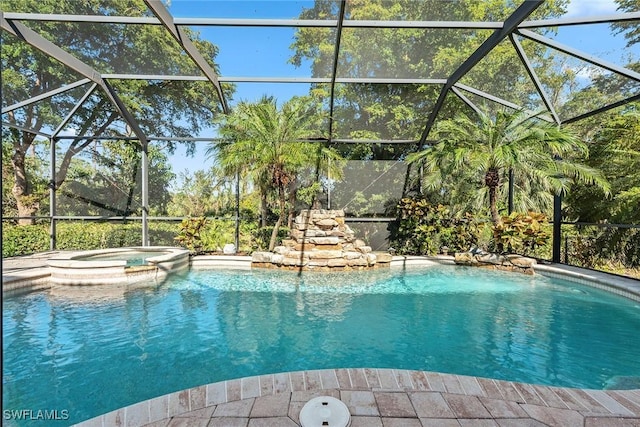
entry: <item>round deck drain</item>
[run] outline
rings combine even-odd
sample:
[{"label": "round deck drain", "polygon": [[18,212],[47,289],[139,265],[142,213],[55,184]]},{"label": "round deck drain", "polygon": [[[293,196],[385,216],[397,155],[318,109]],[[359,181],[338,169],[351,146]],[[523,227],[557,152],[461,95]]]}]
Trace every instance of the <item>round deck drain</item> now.
[{"label": "round deck drain", "polygon": [[351,425],[350,413],[346,405],[341,401],[333,397],[327,396],[320,396],[310,400],[303,406],[299,417],[302,427],[347,427]]}]

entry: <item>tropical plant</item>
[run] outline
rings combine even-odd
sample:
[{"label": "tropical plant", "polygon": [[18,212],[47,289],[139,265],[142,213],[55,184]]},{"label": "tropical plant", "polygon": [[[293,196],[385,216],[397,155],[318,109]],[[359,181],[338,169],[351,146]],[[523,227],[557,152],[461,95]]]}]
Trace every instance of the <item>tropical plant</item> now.
[{"label": "tropical plant", "polygon": [[261,194],[263,219],[266,215],[266,203],[268,195],[272,190],[276,194],[278,217],[271,235],[269,250],[274,248],[279,229],[287,216],[287,201],[290,209],[295,205],[298,179],[304,170],[309,175],[316,175],[316,180],[320,171],[326,171],[330,163],[333,168],[332,178],[339,176],[340,158],[335,151],[316,143],[304,142],[318,135],[319,124],[322,118],[317,109],[317,105],[306,98],[294,98],[278,108],[276,98],[264,96],[258,103],[241,102],[230,115],[223,118],[219,125],[219,133],[230,142],[210,146],[207,152],[211,156],[216,156],[223,169],[234,176],[237,172],[252,179]]},{"label": "tropical plant", "polygon": [[486,192],[486,197],[478,198],[486,203],[487,198],[492,221],[496,225],[501,222],[498,206],[498,194],[511,170],[514,177],[514,186],[519,202],[517,209],[543,211],[551,205],[552,195],[566,193],[575,181],[597,186],[608,195],[610,185],[600,171],[578,162],[578,158],[588,156],[588,146],[572,133],[540,118],[540,114],[531,116],[521,112],[510,113],[503,111],[492,117],[482,112],[476,119],[460,113],[453,119],[439,122],[435,130],[436,139],[440,141],[420,152],[411,154],[406,160],[410,163],[420,163],[426,172],[424,182],[428,188],[437,189],[452,176],[463,172],[471,179],[478,183],[478,187]]},{"label": "tropical plant", "polygon": [[547,219],[545,215],[541,213],[531,212],[525,213],[514,212],[507,216],[503,216],[500,222],[492,227],[495,249],[499,252],[521,252],[526,254],[536,249],[537,247],[545,245],[551,236],[549,232]]},{"label": "tropical plant", "polygon": [[433,204],[423,197],[412,198],[408,197],[400,200],[396,207],[397,220],[391,225],[390,241],[391,246],[395,248],[396,252],[402,254],[434,254],[442,252],[466,251],[477,245],[480,233],[478,225],[472,214],[467,212],[457,216],[453,215],[449,208],[441,204]]},{"label": "tropical plant", "polygon": [[640,211],[638,207],[640,203],[640,103],[632,103],[624,108],[600,115],[588,134],[584,135],[591,140],[590,155],[587,164],[602,171],[611,184],[612,197],[608,200],[600,189],[582,186],[578,186],[567,198],[568,206],[565,213],[571,218],[581,222],[597,222],[606,220],[616,223],[640,223]]},{"label": "tropical plant", "polygon": [[175,239],[178,244],[188,249],[191,253],[196,254],[200,253],[203,247],[202,236],[204,230],[207,224],[207,219],[204,217],[200,217],[196,218],[185,218],[180,225],[180,231]]}]

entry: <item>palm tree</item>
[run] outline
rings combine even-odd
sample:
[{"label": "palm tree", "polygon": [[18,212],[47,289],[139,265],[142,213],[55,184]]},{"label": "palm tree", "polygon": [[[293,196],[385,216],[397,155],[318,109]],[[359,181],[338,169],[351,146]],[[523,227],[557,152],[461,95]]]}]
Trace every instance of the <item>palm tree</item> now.
[{"label": "palm tree", "polygon": [[552,194],[561,194],[567,192],[574,181],[596,185],[607,193],[610,186],[600,171],[577,162],[576,158],[587,158],[588,146],[571,132],[540,118],[541,113],[531,116],[521,112],[500,112],[493,118],[483,112],[475,120],[463,114],[439,123],[435,130],[436,137],[440,142],[424,150],[410,155],[406,160],[410,163],[416,162],[422,164],[426,173],[425,183],[428,188],[436,189],[450,176],[467,176],[480,181],[480,187],[487,192],[492,222],[497,225],[501,220],[498,210],[498,195],[509,171],[513,171],[519,189],[528,194],[520,200],[527,209],[541,210],[546,204],[539,195],[543,194],[550,198]]},{"label": "palm tree", "polygon": [[338,154],[334,151],[307,141],[317,134],[321,117],[316,109],[316,105],[305,98],[294,98],[284,104],[278,109],[276,99],[266,96],[256,103],[241,102],[229,116],[225,117],[219,127],[219,133],[230,142],[210,147],[207,151],[209,155],[217,154],[219,161],[224,169],[234,174],[238,171],[252,180],[260,191],[262,203],[262,213],[265,214],[267,197],[270,191],[275,191],[278,202],[279,214],[270,239],[269,250],[273,250],[279,229],[287,215],[287,199],[291,202],[295,197],[293,185],[301,172],[323,165],[326,158],[330,157],[339,160]]}]

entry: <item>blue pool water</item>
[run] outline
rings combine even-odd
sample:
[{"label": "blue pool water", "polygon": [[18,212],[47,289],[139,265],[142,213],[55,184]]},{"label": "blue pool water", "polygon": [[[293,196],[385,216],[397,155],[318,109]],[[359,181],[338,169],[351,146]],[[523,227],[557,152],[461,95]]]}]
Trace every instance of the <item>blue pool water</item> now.
[{"label": "blue pool water", "polygon": [[3,300],[3,410],[68,410],[69,419],[56,425],[68,425],[139,401],[183,389],[226,379],[286,371],[346,367],[371,367],[428,370],[542,384],[603,389],[615,377],[640,377],[640,304],[599,290],[549,278],[444,266],[417,271],[380,271],[351,273],[306,273],[263,271],[191,271],[162,284],[109,297],[84,300],[42,291]]},{"label": "blue pool water", "polygon": [[123,251],[104,253],[77,258],[78,260],[95,261],[105,261],[122,260],[126,261],[126,266],[138,266],[147,264],[147,258],[157,257],[162,255],[166,255],[169,252],[157,251],[149,251],[131,250],[129,251]]}]

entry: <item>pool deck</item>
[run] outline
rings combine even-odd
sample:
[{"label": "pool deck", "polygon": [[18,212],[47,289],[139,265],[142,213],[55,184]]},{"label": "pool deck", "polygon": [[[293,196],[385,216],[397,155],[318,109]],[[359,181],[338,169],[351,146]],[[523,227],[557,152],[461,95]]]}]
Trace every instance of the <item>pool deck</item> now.
[{"label": "pool deck", "polygon": [[[352,427],[507,426],[617,427],[622,426],[640,427],[640,390],[589,390],[552,387],[441,373],[390,369],[351,368],[281,373],[223,381],[173,393],[131,405],[78,424],[82,427],[105,426],[150,426],[159,427],[198,426],[291,427],[300,426],[299,413],[306,402],[315,396],[330,396],[340,399],[350,410]],[[60,252],[48,252],[32,256],[2,259],[3,293],[24,289],[33,290],[47,288],[48,270],[46,260]],[[536,269],[543,274],[570,276],[576,281],[604,287],[617,293],[640,301],[640,281],[561,265],[545,265]],[[420,264],[425,258],[407,257],[397,261],[395,268]],[[216,258],[201,258],[202,265],[207,268],[216,263]]]}]

